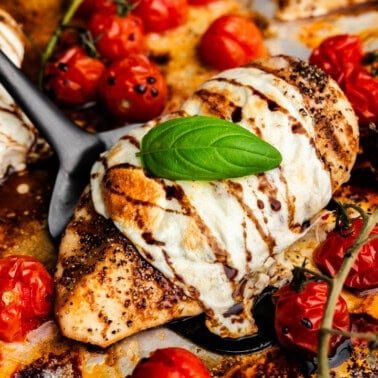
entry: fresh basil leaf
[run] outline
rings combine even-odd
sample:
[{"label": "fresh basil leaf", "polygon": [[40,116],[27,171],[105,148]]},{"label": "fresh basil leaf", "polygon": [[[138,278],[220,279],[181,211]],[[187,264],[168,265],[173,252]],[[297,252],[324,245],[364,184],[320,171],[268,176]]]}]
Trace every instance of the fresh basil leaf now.
[{"label": "fresh basil leaf", "polygon": [[151,129],[143,138],[141,142],[140,150],[137,154],[141,159],[143,168],[153,176],[174,180],[213,180],[242,177],[263,172],[275,168],[280,164],[282,157],[278,150],[243,127],[225,120],[207,116],[190,116],[166,121]]}]

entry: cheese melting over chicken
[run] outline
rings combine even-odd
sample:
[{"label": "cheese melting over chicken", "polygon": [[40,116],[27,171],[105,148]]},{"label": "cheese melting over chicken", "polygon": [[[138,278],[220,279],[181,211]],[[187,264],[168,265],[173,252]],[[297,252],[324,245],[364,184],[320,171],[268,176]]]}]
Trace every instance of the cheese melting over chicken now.
[{"label": "cheese melting over chicken", "polygon": [[[27,162],[37,160],[38,158],[49,154],[49,148],[46,142],[40,138],[35,128],[17,106],[11,97],[1,84],[0,87],[0,180],[6,176],[9,170],[21,171],[26,168]],[[20,67],[24,56],[24,43],[22,31],[19,26],[9,14],[0,9],[0,48],[10,59],[17,67]]]},{"label": "cheese melting over chicken", "polygon": [[[287,57],[275,57],[253,63],[249,66],[225,71],[202,85],[193,96],[185,102],[180,112],[172,114],[168,118],[197,114],[216,116],[230,120],[258,135],[281,151],[283,159],[279,167],[262,174],[234,179],[209,182],[191,181],[173,181],[147,176],[137,155],[142,137],[162,120],[154,121],[132,130],[125,136],[93,166],[91,177],[92,198],[97,212],[112,220],[117,227],[135,246],[141,255],[173,282],[184,289],[188,295],[200,301],[207,315],[207,325],[214,332],[225,337],[237,337],[252,333],[256,330],[251,310],[255,298],[268,285],[280,285],[289,277],[291,265],[283,259],[283,251],[304,234],[329,201],[335,188],[348,179],[358,147],[357,139],[358,131],[357,122],[348,102],[335,83],[303,62]],[[336,142],[317,141],[323,134]],[[324,92],[315,94],[311,85],[317,85]],[[339,160],[333,162],[333,154],[337,149],[340,154]],[[327,115],[324,123],[318,110]],[[314,75],[318,76],[317,83],[311,84]],[[329,125],[332,114],[335,124]],[[308,80],[308,89],[302,86]],[[319,131],[323,126],[329,129]],[[324,150],[324,143],[330,147]],[[298,76],[302,85],[297,83]]]}]

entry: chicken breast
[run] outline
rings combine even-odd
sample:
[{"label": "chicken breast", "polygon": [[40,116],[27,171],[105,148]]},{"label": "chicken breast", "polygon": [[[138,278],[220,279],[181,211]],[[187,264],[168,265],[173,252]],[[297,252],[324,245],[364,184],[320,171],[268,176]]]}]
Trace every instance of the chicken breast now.
[{"label": "chicken breast", "polygon": [[311,0],[281,0],[277,2],[278,6],[276,17],[281,20],[286,21],[299,20],[297,19],[322,16],[337,11],[343,10],[357,6],[367,4],[373,4],[378,2],[375,0],[335,0],[331,1],[327,0],[319,0],[315,2]]},{"label": "chicken breast", "polygon": [[190,298],[179,288],[175,286],[141,257],[131,242],[119,232],[110,219],[106,219],[94,211],[90,191],[86,190],[81,198],[71,221],[66,230],[60,246],[59,259],[56,269],[56,318],[63,335],[76,340],[105,347],[125,337],[151,327],[163,324],[175,318],[199,314],[202,310],[198,302]]},{"label": "chicken breast", "polygon": [[[36,161],[38,158],[49,156],[51,152],[49,147],[46,142],[42,139],[37,131],[27,118],[21,111],[7,92],[0,84],[0,180],[4,179],[10,171],[20,171],[26,168],[27,163]],[[0,9],[0,47],[5,54],[20,68],[24,53],[24,41],[22,31],[19,26],[9,14]]]},{"label": "chicken breast", "polygon": [[[189,181],[173,181],[150,177],[145,172],[137,155],[141,139],[153,127],[157,127],[161,119],[132,130],[99,159],[92,169],[90,190],[97,217],[108,219],[106,224],[113,224],[130,242],[138,253],[135,261],[147,261],[175,287],[197,303],[196,311],[202,309],[206,312],[208,328],[223,337],[238,337],[255,332],[256,328],[251,310],[255,299],[267,285],[282,285],[289,277],[291,264],[283,258],[285,249],[304,235],[331,198],[334,191],[348,179],[358,151],[358,123],[350,105],[336,83],[319,70],[303,61],[288,56],[278,56],[255,61],[248,66],[226,71],[205,82],[183,106],[181,111],[167,116],[171,118],[199,114],[223,118],[234,122],[256,134],[274,146],[281,152],[283,159],[279,167],[262,174],[234,179],[209,182]],[[113,309],[114,293],[134,286],[128,278],[127,257],[124,268],[110,260],[103,269],[105,255],[101,253],[101,262],[96,253],[92,254],[91,273],[75,283],[71,289],[64,290],[62,280],[69,270],[69,261],[86,246],[75,230],[77,213],[62,240],[57,273],[57,314],[64,335],[72,337],[81,323],[85,327],[87,317],[94,319],[101,305],[103,319],[127,319],[128,308]],[[102,296],[101,304],[94,296],[86,297],[85,286],[104,272],[106,277],[116,271],[120,281],[106,279],[96,286],[96,296]],[[157,304],[146,299],[144,311],[154,313]],[[90,335],[86,341],[98,343],[99,335]],[[135,323],[141,315],[139,312],[132,315]],[[182,304],[181,314],[185,313],[186,306],[190,301]],[[120,333],[129,335],[124,324]],[[99,329],[99,316],[96,324],[91,329]],[[76,315],[76,324],[72,320],[72,314]],[[126,291],[121,296],[127,301]],[[93,230],[93,235],[103,232]],[[137,263],[131,261],[129,267]]]}]

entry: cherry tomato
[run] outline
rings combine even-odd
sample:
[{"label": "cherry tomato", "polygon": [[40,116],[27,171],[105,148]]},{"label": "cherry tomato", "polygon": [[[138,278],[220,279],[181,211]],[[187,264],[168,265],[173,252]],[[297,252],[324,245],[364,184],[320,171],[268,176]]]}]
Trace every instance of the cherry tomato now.
[{"label": "cherry tomato", "polygon": [[187,19],[189,10],[188,0],[134,0],[135,6],[133,13],[137,14],[142,19],[147,32],[156,32],[160,33],[169,29],[177,27],[185,23]]},{"label": "cherry tomato", "polygon": [[36,258],[26,256],[13,255],[0,259],[0,339],[8,342],[19,341],[23,341],[27,333],[31,330],[37,327],[50,317],[53,307],[53,279],[44,267]]},{"label": "cherry tomato", "polygon": [[162,75],[154,64],[145,55],[140,54],[136,55],[132,55],[116,62],[109,66],[102,79],[100,86],[100,95],[105,105],[115,117],[129,121],[146,121],[151,119],[160,114],[163,110],[165,106],[167,98],[167,85]]},{"label": "cherry tomato", "polygon": [[220,0],[189,0],[189,4],[192,5],[196,6],[205,5],[218,1]]},{"label": "cherry tomato", "polygon": [[363,68],[352,71],[345,79],[341,86],[343,89],[348,99],[351,103],[359,119],[359,123],[363,125],[367,125],[371,122],[374,123],[378,123],[378,79],[370,75],[368,71]]},{"label": "cherry tomato", "polygon": [[210,373],[202,361],[195,355],[191,352],[185,349],[176,347],[159,349],[153,352],[149,358],[141,360],[136,367],[131,378],[211,378]]},{"label": "cherry tomato", "polygon": [[133,14],[119,15],[113,12],[104,12],[100,11],[93,14],[88,23],[87,27],[96,42],[96,47],[101,56],[106,60],[113,61],[124,57],[132,53],[144,52],[146,48],[143,22],[139,17]]},{"label": "cherry tomato", "polygon": [[360,66],[363,55],[363,45],[361,40],[357,36],[351,35],[339,35],[327,38],[315,49],[312,52],[309,59],[310,63],[318,66],[325,72],[332,76],[332,78],[338,82],[341,82],[350,71]]},{"label": "cherry tomato", "polygon": [[44,89],[52,98],[61,103],[73,105],[80,105],[93,100],[97,97],[99,81],[105,69],[105,66],[99,59],[88,56],[83,48],[79,46],[74,46],[62,52],[54,61],[47,62],[44,73]]},{"label": "cherry tomato", "polygon": [[227,69],[243,65],[247,63],[251,60],[262,56],[266,54],[265,48],[262,35],[258,27],[249,19],[243,16],[237,15],[225,15],[216,19],[209,27],[201,38],[199,49],[200,56],[204,63],[216,69],[221,70]]},{"label": "cherry tomato", "polygon": [[85,16],[89,16],[94,13],[100,11],[109,11],[116,12],[117,6],[115,2],[115,0],[84,0],[81,4],[78,10],[79,14]]},{"label": "cherry tomato", "polygon": [[[307,281],[298,292],[291,284],[287,284],[278,290],[275,295],[276,300],[275,319],[275,329],[278,341],[283,346],[289,349],[299,350],[310,356],[316,355],[318,348],[318,333],[321,323],[324,311],[328,293],[328,285],[323,281]],[[350,329],[350,322],[348,310],[345,300],[340,296],[335,309],[333,324],[333,329],[347,331]],[[330,342],[330,354],[332,354],[343,338],[338,335],[332,335]]]},{"label": "cherry tomato", "polygon": [[351,103],[358,117],[361,125],[366,125],[372,122],[378,122],[378,78],[374,77],[368,70],[363,67],[362,62],[364,54],[362,41],[359,37],[352,35],[344,34],[330,37],[324,40],[311,54],[309,58],[310,63],[316,65],[331,76],[339,85]]},{"label": "cherry tomato", "polygon": [[[362,226],[362,220],[359,218],[353,219],[351,229],[347,236],[341,236],[337,231],[332,231],[328,234],[327,239],[314,251],[314,261],[322,271],[333,277],[339,270],[346,252],[349,247],[353,244]],[[356,260],[345,281],[345,286],[355,289],[363,290],[378,287],[378,239],[374,239],[368,243],[364,244],[360,250]],[[378,234],[378,224],[372,231],[370,235]]]}]

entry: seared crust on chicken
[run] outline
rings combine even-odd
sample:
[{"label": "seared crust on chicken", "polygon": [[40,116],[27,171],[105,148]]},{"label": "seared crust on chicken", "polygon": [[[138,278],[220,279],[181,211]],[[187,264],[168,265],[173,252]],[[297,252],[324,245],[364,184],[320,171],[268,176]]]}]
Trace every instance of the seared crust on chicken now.
[{"label": "seared crust on chicken", "polygon": [[142,258],[131,243],[116,229],[111,220],[106,219],[94,211],[90,194],[87,190],[81,198],[72,220],[65,232],[60,248],[60,254],[56,274],[56,318],[63,334],[69,338],[105,347],[117,341],[142,330],[163,324],[175,318],[199,314],[202,310],[198,303],[188,297]]}]

